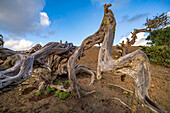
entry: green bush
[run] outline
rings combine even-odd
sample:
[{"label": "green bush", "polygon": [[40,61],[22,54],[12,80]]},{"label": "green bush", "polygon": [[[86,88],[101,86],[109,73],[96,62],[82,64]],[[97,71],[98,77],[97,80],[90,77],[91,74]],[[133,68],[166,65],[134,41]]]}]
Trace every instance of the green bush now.
[{"label": "green bush", "polygon": [[49,87],[48,86],[47,91],[45,91],[44,95],[45,93],[45,95],[50,93],[54,91],[55,91],[56,88],[52,87],[53,88]]},{"label": "green bush", "polygon": [[59,95],[59,98],[64,100],[70,96],[70,93],[68,92],[63,92],[60,90],[59,90],[55,92],[55,96],[57,96],[58,97]]},{"label": "green bush", "polygon": [[167,28],[152,31],[151,33],[150,31],[150,35],[145,39],[148,40],[152,41],[151,44],[152,45],[159,46],[166,45],[170,47],[170,27],[165,27]]},{"label": "green bush", "polygon": [[68,84],[69,82],[69,80],[67,80],[66,79],[65,84]]},{"label": "green bush", "polygon": [[55,79],[54,82],[59,82],[59,80],[57,79]]},{"label": "green bush", "polygon": [[61,92],[61,90],[57,90],[59,91],[56,91],[54,96],[59,96],[59,95]]},{"label": "green bush", "polygon": [[59,98],[64,100],[70,96],[70,93],[68,92],[62,92],[59,94]]},{"label": "green bush", "polygon": [[81,76],[83,73],[82,71],[79,72]]},{"label": "green bush", "polygon": [[41,95],[41,92],[38,92],[34,95],[39,96]]},{"label": "green bush", "polygon": [[162,46],[158,46],[144,47],[142,49],[146,54],[150,60],[152,62],[160,65],[167,66],[169,67],[170,65],[170,48],[166,45]]}]

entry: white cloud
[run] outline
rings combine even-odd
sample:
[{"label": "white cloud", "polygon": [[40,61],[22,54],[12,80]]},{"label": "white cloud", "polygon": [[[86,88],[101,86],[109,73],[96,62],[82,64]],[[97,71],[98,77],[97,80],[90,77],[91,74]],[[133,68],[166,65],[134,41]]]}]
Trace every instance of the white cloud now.
[{"label": "white cloud", "polygon": [[1,30],[6,32],[20,35],[22,34],[31,33],[35,33],[41,30],[42,28],[41,24],[40,23],[40,13],[43,9],[45,5],[45,0],[10,0],[0,0],[0,28]]},{"label": "white cloud", "polygon": [[38,44],[43,45],[43,43],[41,42]]},{"label": "white cloud", "polygon": [[28,40],[23,39],[19,40],[10,39],[10,40],[5,41],[4,46],[5,47],[10,48],[14,50],[26,50],[30,49],[33,45],[33,42]]},{"label": "white cloud", "polygon": [[170,12],[168,12],[167,15],[168,18],[170,18]]},{"label": "white cloud", "polygon": [[[170,23],[170,11],[169,13],[168,11],[167,16],[169,20]],[[170,27],[170,24],[166,26],[166,27]]]},{"label": "white cloud", "polygon": [[43,26],[49,26],[51,23],[51,21],[50,21],[48,16],[46,12],[40,12],[40,24]]},{"label": "white cloud", "polygon": [[[144,32],[139,33],[137,34],[137,38],[135,44],[132,46],[148,46],[147,43],[148,41],[144,39],[146,39],[148,35]],[[127,40],[126,37],[123,37],[119,42],[120,44],[123,40],[125,44]],[[131,39],[132,34],[130,34],[127,38],[131,40],[132,38]]]}]

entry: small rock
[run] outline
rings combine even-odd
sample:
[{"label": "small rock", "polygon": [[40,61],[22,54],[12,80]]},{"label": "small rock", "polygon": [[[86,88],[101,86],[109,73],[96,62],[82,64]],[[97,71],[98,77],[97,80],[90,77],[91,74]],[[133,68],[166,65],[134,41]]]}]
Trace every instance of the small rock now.
[{"label": "small rock", "polygon": [[129,92],[125,91],[122,93],[126,94]]},{"label": "small rock", "polygon": [[1,65],[4,61],[0,59],[0,63]]},{"label": "small rock", "polygon": [[19,87],[19,91],[22,91],[21,87],[20,89]]},{"label": "small rock", "polygon": [[133,93],[130,93],[131,96],[133,96]]},{"label": "small rock", "polygon": [[154,84],[151,84],[151,87],[154,88]]},{"label": "small rock", "polygon": [[29,82],[24,82],[21,84],[25,85],[29,85],[31,83]]}]

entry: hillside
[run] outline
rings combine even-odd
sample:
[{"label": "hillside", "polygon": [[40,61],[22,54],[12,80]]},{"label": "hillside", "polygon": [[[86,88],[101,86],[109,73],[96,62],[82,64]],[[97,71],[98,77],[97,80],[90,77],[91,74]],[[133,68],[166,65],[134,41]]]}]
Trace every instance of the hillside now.
[{"label": "hillside", "polygon": [[[97,92],[87,95],[83,95],[81,99],[77,99],[69,97],[65,100],[61,100],[57,97],[54,96],[54,92],[52,92],[47,95],[43,94],[39,96],[35,96],[36,90],[36,78],[33,77],[26,81],[31,84],[20,85],[13,90],[6,93],[0,95],[0,112],[35,112],[46,113],[50,112],[53,113],[78,112],[78,113],[82,112],[86,113],[97,112],[95,113],[103,112],[107,113],[120,112],[118,113],[131,112],[128,108],[119,102],[118,100],[114,99],[115,97],[119,98],[128,105],[131,106],[132,94],[125,91],[117,87],[111,85],[119,85],[130,90],[134,90],[135,86],[133,81],[130,77],[126,75],[125,80],[121,82],[121,76],[118,76],[106,73],[101,81],[95,80],[94,85],[90,86],[88,85],[90,82],[90,75],[83,73],[77,75],[78,84],[80,89],[82,93],[91,91],[95,90]],[[168,68],[152,64],[150,70],[152,79],[151,84],[149,91],[149,95],[151,99],[163,109],[168,112],[170,112],[169,105],[168,107],[169,101],[168,102],[169,97],[168,94],[170,94],[169,88],[170,74],[170,69]],[[95,70],[97,65],[97,58],[99,47],[94,47],[85,53],[86,56],[82,58],[78,63],[85,65]],[[144,112],[150,112],[150,110],[141,106],[138,106],[137,111],[139,113]],[[62,77],[58,77],[59,81],[63,83],[67,79],[67,75]],[[135,50],[139,47],[130,47],[130,52]],[[112,54],[115,54],[115,47],[113,47]]]}]

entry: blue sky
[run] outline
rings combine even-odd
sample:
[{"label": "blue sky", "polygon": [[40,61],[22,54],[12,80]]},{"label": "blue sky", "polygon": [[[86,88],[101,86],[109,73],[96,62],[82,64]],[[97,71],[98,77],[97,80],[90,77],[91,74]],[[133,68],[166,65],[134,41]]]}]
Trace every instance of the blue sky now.
[{"label": "blue sky", "polygon": [[[71,42],[76,46],[80,45],[83,40],[84,39],[97,31],[99,27],[102,20],[103,14],[103,4],[108,3],[112,3],[112,7],[110,8],[113,12],[115,16],[117,24],[114,45],[118,44],[120,40],[126,37],[129,37],[134,28],[144,28],[143,24],[145,23],[147,17],[150,18],[158,14],[170,12],[170,0],[0,0],[0,32],[4,37],[6,42],[4,46],[17,50],[24,49],[28,49],[34,45],[38,43],[43,45],[49,42],[53,41],[57,42],[61,40]],[[141,43],[146,36],[146,33],[142,33],[138,35],[139,40],[140,39],[138,43]]]}]

